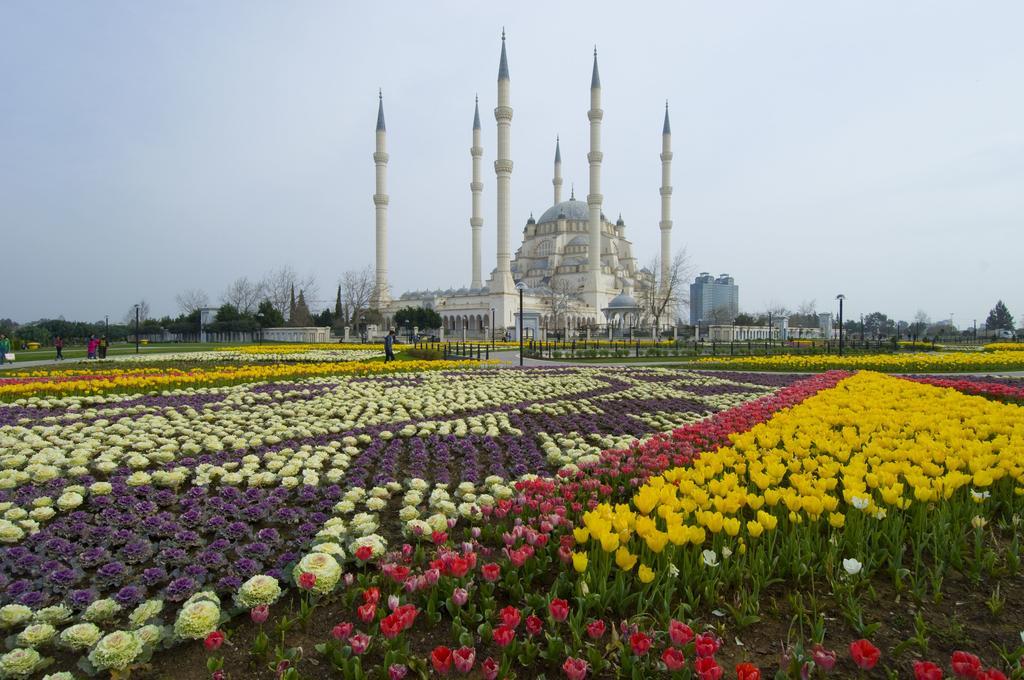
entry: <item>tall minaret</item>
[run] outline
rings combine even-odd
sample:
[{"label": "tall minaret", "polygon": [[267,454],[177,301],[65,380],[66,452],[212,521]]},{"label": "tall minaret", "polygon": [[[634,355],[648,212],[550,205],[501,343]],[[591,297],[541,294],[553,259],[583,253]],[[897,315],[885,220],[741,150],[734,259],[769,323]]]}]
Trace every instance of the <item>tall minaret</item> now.
[{"label": "tall minaret", "polygon": [[510,82],[505,43],[505,34],[503,29],[501,51],[498,76],[498,104],[494,112],[497,125],[497,157],[495,161],[497,206],[497,258],[496,269],[489,284],[491,293],[511,293],[515,286],[510,270],[511,255],[509,241],[511,214],[510,183],[513,165],[510,155],[510,131],[513,112],[510,99]]},{"label": "tall minaret", "polygon": [[481,268],[481,228],[483,224],[483,219],[481,215],[481,194],[483,187],[481,172],[481,161],[483,153],[481,142],[481,127],[478,102],[477,96],[473,125],[471,154],[472,158],[472,180],[470,186],[472,194],[472,215],[470,221],[472,233],[472,277],[471,288],[478,289],[483,286]]},{"label": "tall minaret", "polygon": [[669,119],[668,102],[666,101],[665,113],[662,136],[662,152],[660,156],[662,164],[662,185],[660,189],[661,201],[661,219],[659,223],[661,234],[660,273],[660,286],[664,288],[668,281],[671,256],[671,231],[672,227],[671,212],[671,198],[672,194],[671,177],[671,162],[673,155],[671,149],[671,132]]},{"label": "tall minaret", "polygon": [[600,306],[601,261],[602,229],[602,207],[603,199],[600,180],[602,153],[600,149],[601,125],[603,114],[601,107],[601,89],[597,59],[597,51],[595,46],[590,97],[590,109],[588,113],[590,124],[590,152],[588,153],[590,190],[587,199],[589,210],[589,239],[586,290],[590,294],[587,301],[595,307]]},{"label": "tall minaret", "polygon": [[560,142],[558,137],[556,137],[556,149],[554,163],[554,176],[552,181],[554,189],[554,201],[553,205],[558,205],[561,201],[561,191],[563,182],[561,170],[562,162],[560,152]]},{"label": "tall minaret", "polygon": [[389,200],[386,181],[387,167],[389,157],[386,151],[386,131],[382,99],[382,93],[379,92],[379,104],[376,128],[376,149],[373,156],[376,168],[376,189],[373,199],[376,215],[375,223],[376,229],[376,266],[374,291],[370,303],[377,308],[391,300],[387,277],[387,212]]}]

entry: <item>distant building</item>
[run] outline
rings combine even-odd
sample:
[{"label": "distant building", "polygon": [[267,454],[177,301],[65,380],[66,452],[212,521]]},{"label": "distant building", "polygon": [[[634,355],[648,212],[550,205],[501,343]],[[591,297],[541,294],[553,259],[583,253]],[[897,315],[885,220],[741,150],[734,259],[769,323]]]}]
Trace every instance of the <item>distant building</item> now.
[{"label": "distant building", "polygon": [[695,325],[713,323],[719,324],[730,323],[739,314],[738,295],[738,287],[735,283],[733,278],[727,274],[722,274],[717,278],[706,272],[701,272],[690,286],[690,324]]}]

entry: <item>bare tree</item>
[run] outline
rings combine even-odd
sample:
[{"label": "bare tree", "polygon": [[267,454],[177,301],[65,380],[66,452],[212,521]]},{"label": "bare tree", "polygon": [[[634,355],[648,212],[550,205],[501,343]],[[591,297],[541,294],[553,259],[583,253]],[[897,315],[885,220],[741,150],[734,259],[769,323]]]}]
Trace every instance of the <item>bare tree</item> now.
[{"label": "bare tree", "polygon": [[259,282],[254,282],[243,276],[231,283],[221,296],[222,303],[232,305],[242,314],[248,315],[254,313],[263,297],[263,291]]},{"label": "bare tree", "polygon": [[[133,328],[137,318],[140,324],[150,318],[150,308],[147,301],[143,299],[132,305],[126,313],[124,319],[125,326],[126,325]],[[136,316],[136,307],[138,307],[138,316]]]},{"label": "bare tree", "polygon": [[705,320],[709,324],[719,325],[720,324],[729,324],[734,322],[735,317],[730,307],[726,306],[720,306],[712,309]]},{"label": "bare tree", "polygon": [[267,273],[257,286],[262,292],[264,299],[268,299],[276,310],[284,316],[289,315],[292,291],[303,290],[307,299],[314,299],[318,297],[318,287],[314,276],[310,275],[304,278],[300,278],[291,266],[287,265]]},{"label": "bare tree", "polygon": [[545,309],[550,313],[552,328],[557,329],[564,328],[567,316],[574,302],[578,299],[571,284],[565,280],[560,280],[547,287],[542,298]]},{"label": "bare tree", "polygon": [[351,270],[344,273],[339,282],[341,289],[342,310],[344,314],[343,320],[353,325],[357,316],[369,309],[370,302],[375,286],[375,278],[373,269],[369,266],[359,270]]},{"label": "bare tree", "polygon": [[[676,252],[669,264],[662,280],[641,292],[639,303],[642,317],[652,321],[652,337],[656,339],[661,319],[667,316],[680,317],[683,308],[689,304],[687,282],[692,273],[692,266],[685,248]],[[662,273],[660,257],[655,257],[649,266],[650,271]]]},{"label": "bare tree", "polygon": [[206,293],[200,289],[192,289],[191,288],[183,291],[176,296],[176,302],[180,311],[183,315],[187,316],[202,308],[209,306],[209,299]]}]

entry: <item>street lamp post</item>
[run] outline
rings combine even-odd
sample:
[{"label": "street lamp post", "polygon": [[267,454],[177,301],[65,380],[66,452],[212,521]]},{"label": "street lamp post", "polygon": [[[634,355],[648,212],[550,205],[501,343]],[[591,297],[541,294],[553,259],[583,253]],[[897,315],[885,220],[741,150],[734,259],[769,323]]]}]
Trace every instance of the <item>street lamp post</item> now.
[{"label": "street lamp post", "polygon": [[516,283],[516,288],[519,292],[519,339],[520,349],[519,362],[520,366],[524,365],[523,353],[524,349],[524,327],[523,304],[523,295],[526,285],[522,282]]},{"label": "street lamp post", "polygon": [[491,339],[492,351],[495,347],[495,309],[493,306],[491,309]]},{"label": "street lamp post", "polygon": [[843,354],[843,302],[845,298],[844,294],[839,294],[836,298],[839,302],[839,355],[842,356]]},{"label": "street lamp post", "polygon": [[365,315],[360,315],[361,327],[361,341],[365,344],[367,339],[366,334],[366,330]]},{"label": "street lamp post", "polygon": [[139,353],[140,340],[139,336],[140,330],[140,304],[134,305],[135,309],[135,337],[136,353]]}]

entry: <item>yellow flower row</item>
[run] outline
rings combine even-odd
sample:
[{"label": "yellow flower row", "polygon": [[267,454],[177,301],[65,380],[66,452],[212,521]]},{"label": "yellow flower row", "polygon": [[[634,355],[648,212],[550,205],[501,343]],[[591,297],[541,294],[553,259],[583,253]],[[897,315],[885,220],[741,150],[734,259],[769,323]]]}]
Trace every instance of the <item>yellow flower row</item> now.
[{"label": "yellow flower row", "polygon": [[985,351],[1011,351],[1024,352],[1024,342],[1012,343],[1005,342],[1001,343],[991,343],[984,346]]},{"label": "yellow flower row", "polygon": [[461,361],[405,361],[388,363],[339,362],[205,367],[188,371],[166,370],[154,374],[150,369],[134,369],[119,371],[104,371],[102,376],[95,377],[69,378],[51,381],[11,382],[0,384],[0,399],[7,400],[33,396],[56,397],[74,394],[97,394],[114,391],[145,392],[159,390],[226,385],[238,383],[297,379],[320,376],[400,373],[430,370],[461,369],[474,368],[491,362]]},{"label": "yellow flower row", "polygon": [[371,349],[381,346],[382,343],[370,343],[363,344],[357,343],[323,343],[249,344],[238,346],[217,347],[215,351],[217,351],[254,355],[269,354],[295,354],[316,351],[361,350]]},{"label": "yellow flower row", "polygon": [[709,357],[698,359],[697,364],[741,370],[775,370],[799,372],[818,372],[828,370],[870,370],[886,372],[965,372],[991,370],[1024,370],[1024,352],[993,351],[989,352],[924,353],[859,355],[786,355],[739,357]]},{"label": "yellow flower row", "polygon": [[[998,490],[1024,496],[1024,408],[874,373],[861,372],[744,433],[732,435],[732,445],[702,455],[691,466],[672,469],[642,485],[629,504],[601,504],[585,514],[573,533],[577,543],[588,547],[590,558],[574,557],[574,567],[581,573],[596,554],[614,554],[614,564],[626,572],[636,567],[643,547],[657,556],[668,546],[700,545],[717,535],[735,538],[739,552],[745,552],[746,544],[777,528],[781,518],[795,524],[825,522],[836,528],[844,527],[849,516],[884,518],[889,510],[904,510],[915,504],[939,502],[983,502]],[[646,584],[650,569],[641,562],[637,576]]]},{"label": "yellow flower row", "polygon": [[1024,408],[865,371],[842,381],[837,387],[817,395],[745,433],[733,435],[733,445],[702,456],[690,467],[676,468],[648,481],[632,499],[641,517],[658,516],[671,523],[675,516],[714,533],[736,534],[744,527],[751,536],[774,527],[765,510],[775,510],[795,522],[827,520],[835,526],[843,526],[850,510],[883,517],[889,508],[905,509],[914,503],[946,501],[958,494],[978,500],[987,499],[988,489],[1006,479],[1017,495],[1024,495]]}]

